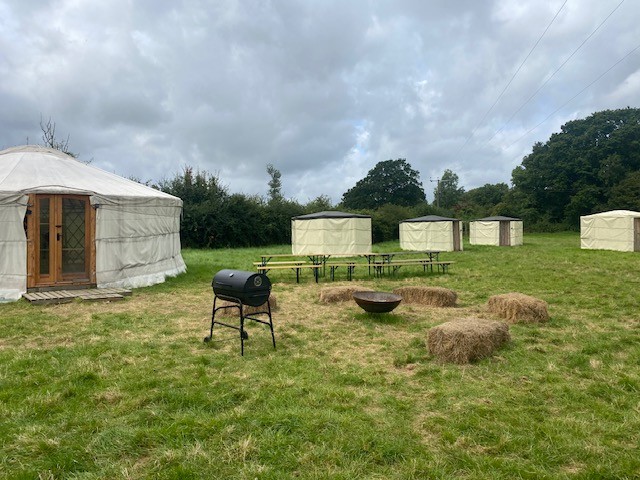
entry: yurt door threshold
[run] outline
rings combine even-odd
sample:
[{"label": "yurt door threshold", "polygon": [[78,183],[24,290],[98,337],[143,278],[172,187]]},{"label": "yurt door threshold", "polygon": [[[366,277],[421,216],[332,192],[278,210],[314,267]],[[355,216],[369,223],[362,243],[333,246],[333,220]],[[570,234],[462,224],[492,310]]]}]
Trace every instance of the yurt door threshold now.
[{"label": "yurt door threshold", "polygon": [[94,244],[95,228],[95,213],[90,204],[89,197],[80,195],[30,195],[31,214],[27,216],[26,226],[29,252],[27,256],[28,288],[72,286],[95,284],[95,248]]}]

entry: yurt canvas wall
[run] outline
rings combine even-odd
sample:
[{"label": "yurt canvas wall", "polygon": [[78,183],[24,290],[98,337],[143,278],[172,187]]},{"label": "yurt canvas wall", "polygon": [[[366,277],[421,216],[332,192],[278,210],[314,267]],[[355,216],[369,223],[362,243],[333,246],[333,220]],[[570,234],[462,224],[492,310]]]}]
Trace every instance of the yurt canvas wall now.
[{"label": "yurt canvas wall", "polygon": [[463,250],[462,239],[462,223],[457,219],[431,215],[402,221],[399,226],[400,248],[404,250],[416,250],[459,251]]},{"label": "yurt canvas wall", "polygon": [[488,217],[470,222],[470,227],[469,231],[470,237],[470,244],[479,245],[508,246],[518,246],[523,244],[523,224],[522,220],[515,218],[499,216]]},{"label": "yurt canvas wall", "polygon": [[315,254],[334,255],[357,255],[371,252],[372,241],[371,224],[371,217],[366,215],[360,215],[334,211],[325,211],[292,218],[292,254],[297,255]]},{"label": "yurt canvas wall", "polygon": [[134,287],[146,286],[164,281],[166,276],[178,275],[186,270],[180,251],[180,220],[182,201],[178,198],[82,163],[59,151],[37,146],[23,146],[0,151],[0,301],[16,300],[29,288],[44,289],[83,285]]},{"label": "yurt canvas wall", "polygon": [[622,251],[640,251],[640,212],[624,210],[616,210],[580,217],[581,238],[581,248],[586,249],[600,249]]}]

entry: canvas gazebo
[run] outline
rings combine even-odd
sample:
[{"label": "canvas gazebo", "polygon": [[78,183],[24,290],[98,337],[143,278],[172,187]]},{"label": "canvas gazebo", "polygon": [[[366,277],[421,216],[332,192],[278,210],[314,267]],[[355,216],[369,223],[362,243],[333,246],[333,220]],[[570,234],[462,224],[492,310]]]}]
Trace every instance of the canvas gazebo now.
[{"label": "canvas gazebo", "polygon": [[457,219],[433,215],[420,217],[404,220],[399,225],[399,230],[400,248],[404,250],[416,250],[459,251],[463,250],[462,237],[462,223]]},{"label": "canvas gazebo", "polygon": [[83,286],[114,287],[139,287],[163,282],[167,276],[174,276],[186,270],[180,249],[180,217],[182,209],[181,199],[83,163],[57,150],[36,146],[13,147],[0,152],[0,301],[16,300],[29,289],[46,289]]},{"label": "canvas gazebo", "polygon": [[518,246],[523,244],[523,223],[521,219],[503,216],[491,216],[470,222],[469,237],[470,244],[479,245],[508,246]]},{"label": "canvas gazebo", "polygon": [[600,249],[632,252],[635,251],[640,251],[640,212],[624,210],[614,210],[580,217],[580,232],[581,248],[586,249]]},{"label": "canvas gazebo", "polygon": [[372,244],[371,217],[367,215],[354,214],[335,211],[324,211],[300,216],[292,217],[292,254],[297,255],[356,255],[370,253]]}]

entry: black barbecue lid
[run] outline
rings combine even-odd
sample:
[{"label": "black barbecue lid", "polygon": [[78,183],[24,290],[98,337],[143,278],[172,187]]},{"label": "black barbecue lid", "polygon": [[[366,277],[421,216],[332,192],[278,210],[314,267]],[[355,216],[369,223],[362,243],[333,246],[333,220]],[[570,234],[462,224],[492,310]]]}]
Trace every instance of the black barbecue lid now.
[{"label": "black barbecue lid", "polygon": [[214,276],[212,282],[212,286],[215,290],[216,287],[224,287],[236,290],[259,289],[270,289],[271,283],[268,277],[263,273],[257,273],[249,271],[226,269],[224,269],[217,272]]}]

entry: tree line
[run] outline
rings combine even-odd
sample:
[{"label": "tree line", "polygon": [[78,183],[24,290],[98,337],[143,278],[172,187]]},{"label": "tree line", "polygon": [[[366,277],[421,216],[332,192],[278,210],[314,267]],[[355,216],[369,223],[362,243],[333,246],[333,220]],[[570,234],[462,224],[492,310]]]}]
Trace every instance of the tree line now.
[{"label": "tree line", "polygon": [[404,159],[381,161],[350,189],[345,193],[337,206],[325,195],[303,204],[283,196],[281,189],[281,173],[272,165],[267,165],[269,193],[267,199],[256,195],[231,194],[215,175],[187,167],[172,179],[161,182],[157,188],[183,199],[182,242],[185,247],[238,247],[291,243],[291,217],[333,209],[371,215],[373,242],[398,239],[398,223],[405,219],[429,215],[440,215],[469,220],[495,215],[502,215],[522,218],[527,231],[546,231],[579,229],[579,216],[609,209],[640,210],[640,109],[627,108],[598,112],[584,119],[568,122],[544,144],[536,142],[531,152],[512,173],[511,186],[505,183],[489,184],[466,191],[453,171],[447,170],[437,179],[432,203],[427,202],[425,192],[417,171]]}]

